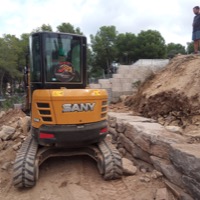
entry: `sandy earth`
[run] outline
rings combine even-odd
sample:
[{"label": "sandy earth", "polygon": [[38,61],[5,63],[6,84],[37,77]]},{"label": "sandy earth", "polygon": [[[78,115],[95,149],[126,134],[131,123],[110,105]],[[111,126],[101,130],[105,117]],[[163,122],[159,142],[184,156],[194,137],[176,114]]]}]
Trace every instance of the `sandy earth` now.
[{"label": "sandy earth", "polygon": [[[4,150],[0,151],[0,166],[7,164],[7,168],[5,169],[0,168],[0,199],[5,200],[45,200],[118,200],[154,200],[157,189],[166,187],[161,177],[157,179],[153,179],[149,182],[140,181],[140,178],[146,176],[151,176],[151,172],[144,173],[138,170],[137,174],[132,176],[123,176],[122,179],[109,181],[104,181],[99,172],[96,165],[96,162],[87,156],[67,157],[63,157],[51,158],[44,162],[40,167],[40,172],[39,179],[35,187],[31,189],[26,189],[20,190],[15,188],[12,184],[12,166],[16,153],[13,149],[12,146],[20,140],[18,138],[14,141],[10,140],[7,142],[7,146]],[[24,113],[17,111],[12,111],[0,119],[0,126],[13,124],[20,117],[24,117]],[[171,196],[169,200],[175,199]]]},{"label": "sandy earth", "polygon": [[[51,158],[44,162],[40,167],[40,175],[37,184],[34,188],[30,189],[19,190],[13,187],[12,182],[12,164],[15,158],[16,152],[12,147],[21,140],[18,137],[15,141],[9,140],[6,144],[6,148],[0,151],[0,166],[7,164],[6,169],[0,169],[0,199],[4,200],[83,200],[146,200],[154,200],[157,189],[166,187],[163,182],[162,178],[156,179],[151,179],[150,183],[139,180],[146,175],[151,176],[151,172],[144,173],[138,170],[137,174],[132,176],[123,176],[122,179],[110,181],[104,181],[97,169],[96,164],[93,160],[86,156]],[[171,60],[168,66],[145,83],[139,90],[137,94],[126,99],[126,106],[121,103],[114,105],[110,105],[110,110],[116,112],[128,112],[132,111],[134,115],[140,115],[153,118],[163,125],[176,125],[180,126],[185,130],[200,129],[200,55],[188,55],[186,56],[178,56]],[[13,111],[0,118],[0,129],[2,125],[12,125],[20,117],[24,117],[24,113],[17,111]],[[170,195],[169,200],[176,199]]]},{"label": "sandy earth", "polygon": [[[47,161],[41,166],[40,171],[40,177],[35,187],[31,189],[22,190],[18,190],[11,186],[11,180],[8,180],[7,183],[1,183],[1,190],[0,199],[11,200],[20,200],[38,199],[45,200],[79,200],[83,199],[92,200],[114,200],[118,199],[131,200],[153,200],[157,188],[162,187],[162,184],[160,180],[148,183],[144,183],[139,180],[140,175],[135,176],[123,177],[121,180],[107,181],[102,180],[102,177],[100,176],[96,167],[96,163],[91,160],[87,157],[71,157],[69,158],[52,158]],[[9,172],[3,173],[3,177],[11,178],[11,173],[10,168]]]},{"label": "sandy earth", "polygon": [[140,113],[140,115],[158,120],[162,125],[176,125],[180,126],[184,128],[195,128],[195,127],[199,128],[200,122],[200,59],[200,55],[179,55],[172,59],[164,70],[152,77],[142,85],[137,94],[126,99],[126,105],[132,108],[132,110]]}]

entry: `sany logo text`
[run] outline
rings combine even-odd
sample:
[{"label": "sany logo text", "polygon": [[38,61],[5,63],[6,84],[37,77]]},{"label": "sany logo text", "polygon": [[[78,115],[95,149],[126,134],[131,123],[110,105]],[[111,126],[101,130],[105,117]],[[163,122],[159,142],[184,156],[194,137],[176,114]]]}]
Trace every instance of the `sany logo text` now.
[{"label": "sany logo text", "polygon": [[78,104],[63,104],[63,112],[78,112],[89,111],[93,111],[95,106],[95,103],[82,103]]}]

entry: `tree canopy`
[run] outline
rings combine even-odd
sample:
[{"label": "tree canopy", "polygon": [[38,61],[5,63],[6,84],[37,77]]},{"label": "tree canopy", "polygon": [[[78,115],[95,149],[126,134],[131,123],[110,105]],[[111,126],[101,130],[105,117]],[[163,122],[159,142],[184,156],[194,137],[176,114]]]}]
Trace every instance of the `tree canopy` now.
[{"label": "tree canopy", "polygon": [[20,41],[18,38],[13,35],[7,34],[8,35],[4,34],[2,38],[0,38],[0,95],[3,95],[6,85],[9,81],[10,84],[12,84],[12,80],[19,80],[22,76],[22,74],[20,72],[21,68],[20,67],[21,61],[22,63],[21,57],[22,59],[22,50],[21,46]]},{"label": "tree canopy", "polygon": [[60,32],[71,33],[83,35],[83,34],[78,26],[76,29],[74,26],[69,23],[62,23],[61,25],[57,26],[57,30]]},{"label": "tree canopy", "polygon": [[112,61],[116,59],[117,50],[116,49],[116,42],[117,32],[115,26],[102,26],[95,36],[93,35],[90,36],[91,40],[91,46],[94,53],[93,55],[94,57],[94,61],[96,66],[100,67],[106,71],[104,72],[108,72]]},{"label": "tree canopy", "polygon": [[117,36],[116,41],[117,57],[117,61],[120,63],[126,64],[130,64],[137,59],[136,50],[137,39],[135,34],[131,33],[122,33],[118,35]]},{"label": "tree canopy", "polygon": [[49,25],[43,24],[42,26],[35,29],[34,28],[32,32],[34,32],[47,31],[52,32],[53,31],[52,27],[48,24]]},{"label": "tree canopy", "polygon": [[173,58],[176,54],[180,53],[181,54],[186,54],[186,51],[184,46],[180,44],[170,43],[169,44],[168,43],[166,47],[167,49],[167,57],[169,58]]},{"label": "tree canopy", "polygon": [[136,51],[137,59],[142,59],[140,58],[146,59],[144,58],[152,59],[165,58],[166,54],[166,47],[164,38],[161,35],[158,31],[152,30],[148,30],[146,31],[142,31],[138,34],[137,39],[137,44]]},{"label": "tree canopy", "polygon": [[[157,59],[170,58],[177,54],[177,53],[186,54],[186,48],[180,44],[170,43],[165,45],[165,40],[159,32],[155,30],[143,30],[137,35],[131,32],[125,33],[118,33],[116,26],[101,26],[95,35],[90,34],[90,44],[88,46],[88,55],[87,59],[88,63],[88,71],[91,77],[101,77],[105,74],[109,74],[112,68],[112,63],[131,64],[139,59],[149,58],[150,59]],[[9,83],[14,86],[16,82],[21,83],[23,75],[22,71],[25,65],[25,58],[27,53],[28,41],[30,34],[35,32],[44,31],[48,31],[52,32],[53,30],[52,26],[48,24],[42,24],[41,26],[34,29],[29,33],[24,33],[18,38],[14,35],[6,34],[0,37],[0,96],[5,93],[6,84]],[[55,31],[60,32],[70,33],[84,35],[80,28],[76,27],[69,23],[62,23],[57,26]],[[188,43],[187,49],[187,53],[191,53],[193,49],[193,43]]]}]

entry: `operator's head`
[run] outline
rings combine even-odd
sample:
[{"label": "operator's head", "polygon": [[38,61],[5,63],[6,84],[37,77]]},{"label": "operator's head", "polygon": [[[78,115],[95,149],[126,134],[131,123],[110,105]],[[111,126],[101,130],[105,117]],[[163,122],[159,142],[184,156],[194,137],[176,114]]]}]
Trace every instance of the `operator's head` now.
[{"label": "operator's head", "polygon": [[58,58],[60,62],[62,62],[66,61],[66,57],[65,52],[63,48],[60,48],[58,53],[59,57]]},{"label": "operator's head", "polygon": [[194,14],[197,14],[195,15],[199,14],[200,8],[199,6],[195,6],[193,9]]},{"label": "operator's head", "polygon": [[58,51],[59,55],[60,56],[65,56],[65,52],[63,48],[59,48],[59,53]]}]

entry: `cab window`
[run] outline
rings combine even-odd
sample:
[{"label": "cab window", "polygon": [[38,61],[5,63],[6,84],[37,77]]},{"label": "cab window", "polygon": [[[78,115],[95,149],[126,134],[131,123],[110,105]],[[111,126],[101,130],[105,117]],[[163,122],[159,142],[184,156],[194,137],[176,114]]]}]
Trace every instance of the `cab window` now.
[{"label": "cab window", "polygon": [[31,61],[30,61],[31,63],[31,81],[34,82],[40,82],[41,80],[41,66],[40,49],[39,36],[34,36],[30,41],[31,46],[32,48],[30,49],[31,57],[30,55]]},{"label": "cab window", "polygon": [[65,36],[59,35],[56,37],[50,37],[46,38],[45,43],[45,47],[46,69],[46,81],[49,82],[80,82],[81,80],[80,74],[81,72],[80,48],[80,40],[77,40],[73,39],[73,36]]}]

